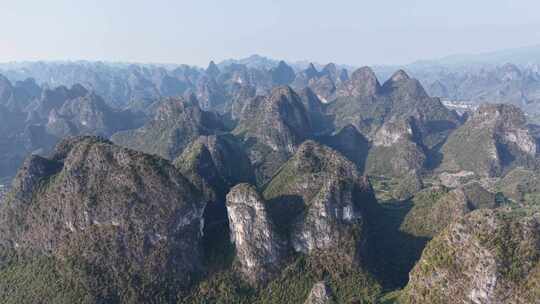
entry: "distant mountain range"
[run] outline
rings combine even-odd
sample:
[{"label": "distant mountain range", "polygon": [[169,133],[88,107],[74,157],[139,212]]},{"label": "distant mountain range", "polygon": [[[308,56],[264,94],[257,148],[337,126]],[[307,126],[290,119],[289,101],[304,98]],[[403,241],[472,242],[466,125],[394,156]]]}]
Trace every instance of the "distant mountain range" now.
[{"label": "distant mountain range", "polygon": [[[538,114],[539,69],[511,64],[454,69],[438,66],[413,70],[420,80],[400,68],[382,78],[370,67],[352,69],[335,64],[294,64],[253,56],[246,59],[210,64],[205,69],[183,65],[146,65],[87,62],[27,63],[3,66],[0,82],[0,183],[11,186],[0,188],[0,297],[4,303],[201,303],[405,303],[533,303],[539,298],[540,274],[540,126],[533,125],[523,110]],[[441,98],[467,100],[478,107],[459,113],[445,106]]]},{"label": "distant mountain range", "polygon": [[[422,83],[430,94],[447,99],[464,101],[476,104],[483,102],[508,102],[521,106],[528,112],[538,112],[536,104],[539,96],[540,46],[527,47],[486,53],[465,55],[454,55],[434,60],[424,60],[400,66],[376,65],[372,68],[379,79],[388,79],[397,69],[403,69]],[[0,64],[0,72],[13,82],[33,78],[37,83],[54,87],[62,85],[69,87],[75,84],[80,84],[95,92],[113,105],[124,106],[130,102],[139,102],[143,100],[154,100],[159,97],[173,96],[194,89],[205,69],[182,64],[149,64],[76,61],[74,62],[17,62]],[[257,55],[253,55],[245,58],[225,60],[214,65],[221,70],[244,74],[244,78],[250,73],[257,76],[249,76],[251,82],[262,82],[265,73],[279,66],[280,60]],[[326,64],[314,63],[307,61],[285,62],[296,74],[300,74],[312,66],[317,70],[323,70]],[[346,70],[350,73],[358,67],[342,64],[333,64],[337,70]]]},{"label": "distant mountain range", "polygon": [[502,65],[506,63],[512,63],[518,65],[533,65],[540,64],[540,45],[539,45],[525,47],[508,49],[496,51],[477,53],[479,54],[459,54],[447,56],[439,59],[431,60],[423,60],[412,63],[410,66],[419,66],[423,65],[427,66],[438,65],[450,66],[461,65]]}]

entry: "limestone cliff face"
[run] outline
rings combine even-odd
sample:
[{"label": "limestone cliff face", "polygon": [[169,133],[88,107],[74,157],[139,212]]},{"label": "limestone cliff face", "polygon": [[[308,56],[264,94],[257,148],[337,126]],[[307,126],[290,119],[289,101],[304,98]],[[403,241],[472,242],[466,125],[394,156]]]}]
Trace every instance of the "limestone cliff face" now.
[{"label": "limestone cliff face", "polygon": [[483,177],[490,177],[499,176],[510,168],[518,165],[535,167],[534,159],[536,154],[536,142],[527,129],[525,116],[520,109],[512,105],[494,104],[487,104],[481,106],[465,124],[451,134],[442,149],[443,155],[442,169],[450,171],[458,171],[465,170],[472,171]]},{"label": "limestone cliff face", "polygon": [[376,133],[373,142],[373,147],[370,149],[366,163],[366,169],[369,174],[401,177],[415,172],[422,172],[426,157],[422,148],[416,141],[418,136],[414,127],[414,118],[404,119],[399,119],[395,118],[385,123]]},{"label": "limestone cliff face", "polygon": [[540,214],[536,214],[525,216],[515,212],[500,210],[479,210],[452,224],[428,244],[420,260],[410,274],[410,281],[403,293],[402,302],[408,303],[537,303],[540,295]]},{"label": "limestone cliff face", "polygon": [[322,282],[317,282],[313,287],[308,297],[304,303],[305,304],[330,304],[335,303],[335,302],[332,297],[332,292],[328,286],[324,281],[320,281]]},{"label": "limestone cliff face", "polygon": [[375,135],[373,143],[376,147],[377,146],[389,147],[401,141],[408,141],[413,139],[413,130],[410,120],[396,120],[394,121],[390,121],[386,123],[379,129]]},{"label": "limestone cliff face", "polygon": [[301,145],[295,154],[281,169],[266,187],[263,193],[269,204],[269,208],[274,221],[279,223],[280,232],[288,238],[295,251],[313,255],[326,255],[339,256],[350,263],[356,262],[361,253],[363,216],[361,211],[366,208],[375,200],[369,182],[358,173],[354,164],[332,149],[309,140]]},{"label": "limestone cliff face", "polygon": [[469,126],[480,128],[487,128],[497,133],[503,142],[515,144],[518,150],[528,154],[536,154],[536,147],[535,142],[530,135],[526,127],[526,118],[523,112],[515,106],[501,104],[499,105],[481,105],[469,122]]},{"label": "limestone cliff face", "polygon": [[[89,291],[97,298],[129,296],[114,293],[121,289],[155,288],[149,282],[174,283],[179,287],[189,285],[193,277],[201,268],[198,248],[203,224],[202,216],[204,205],[201,195],[169,162],[163,159],[115,146],[110,142],[96,137],[83,137],[67,140],[58,145],[52,158],[46,159],[36,156],[29,158],[14,182],[14,188],[1,208],[0,215],[1,244],[23,255],[42,256],[51,256],[57,259],[74,261],[80,272],[78,278],[91,277],[97,281],[95,290]],[[132,301],[143,301],[142,289],[130,295]],[[133,277],[140,277],[141,281],[134,281]],[[86,273],[87,268],[97,272]],[[113,284],[108,287],[100,284]]]},{"label": "limestone cliff face", "polygon": [[295,251],[306,253],[323,253],[328,250],[344,250],[348,247],[356,248],[358,240],[354,238],[355,231],[361,232],[362,216],[361,212],[355,202],[355,190],[356,185],[353,180],[345,181],[334,179],[336,180],[328,180],[319,190],[315,197],[311,200],[309,208],[305,213],[303,219],[296,222],[292,232],[292,244]]},{"label": "limestone cliff face", "polygon": [[261,284],[266,282],[274,276],[278,271],[284,256],[284,249],[283,244],[267,214],[265,202],[254,187],[248,184],[239,184],[232,189],[227,196],[227,208],[231,233],[231,240],[234,242],[236,250],[236,258],[239,265],[239,271],[243,274],[244,278],[252,284]]}]

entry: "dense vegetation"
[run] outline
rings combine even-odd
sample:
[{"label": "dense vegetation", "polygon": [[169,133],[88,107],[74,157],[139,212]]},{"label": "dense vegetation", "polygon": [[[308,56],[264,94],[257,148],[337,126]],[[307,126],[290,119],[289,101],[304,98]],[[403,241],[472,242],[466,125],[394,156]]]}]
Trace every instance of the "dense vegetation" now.
[{"label": "dense vegetation", "polygon": [[[269,69],[210,64],[206,71],[184,67],[173,71],[131,68],[114,81],[130,79],[121,93],[105,85],[95,88],[108,94],[102,97],[75,83],[72,87],[42,88],[32,81],[13,84],[0,78],[0,147],[0,183],[11,179],[17,163],[28,153],[34,152],[22,165],[5,199],[0,198],[0,299],[9,303],[304,303],[321,281],[336,303],[448,303],[454,299],[486,301],[531,301],[538,296],[540,249],[537,244],[540,191],[535,134],[518,107],[490,104],[462,116],[446,108],[439,99],[430,97],[418,81],[399,70],[381,85],[369,67],[350,73],[333,65],[296,71],[283,62]],[[497,289],[491,289],[490,277],[497,277]],[[64,135],[103,135],[74,137],[59,141]],[[114,105],[123,104],[128,109],[116,110]],[[475,275],[487,279],[470,282]],[[471,285],[469,296],[462,292]]]}]

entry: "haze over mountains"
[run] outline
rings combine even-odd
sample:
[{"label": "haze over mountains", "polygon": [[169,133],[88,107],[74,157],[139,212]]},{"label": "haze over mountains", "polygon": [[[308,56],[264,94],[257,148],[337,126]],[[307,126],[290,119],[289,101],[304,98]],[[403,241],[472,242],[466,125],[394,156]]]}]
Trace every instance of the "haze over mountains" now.
[{"label": "haze over mountains", "polygon": [[540,111],[540,63],[533,48],[515,51],[515,63],[509,53],[411,64],[405,67],[353,67],[335,64],[288,63],[258,56],[209,64],[206,68],[178,65],[117,64],[98,62],[32,62],[0,65],[0,232],[0,297],[7,303],[455,303],[540,303],[540,186],[539,159],[540,126],[533,124]]},{"label": "haze over mountains", "polygon": [[[471,103],[488,102],[505,102],[509,100],[537,112],[539,59],[540,47],[532,46],[520,48],[470,55],[454,55],[435,60],[426,60],[400,66],[374,65],[373,69],[379,78],[384,79],[389,78],[395,70],[402,68],[420,81],[431,95],[448,99]],[[12,81],[21,81],[31,77],[41,84],[46,83],[53,87],[60,85],[70,86],[79,83],[90,86],[105,99],[125,101],[134,98],[154,98],[158,95],[167,95],[179,92],[168,92],[167,86],[177,91],[182,91],[195,81],[187,76],[180,77],[174,74],[188,74],[193,78],[203,69],[192,66],[173,64],[157,65],[153,64],[106,63],[81,61],[77,62],[25,62],[0,64],[0,71]],[[269,70],[279,66],[279,60],[254,55],[243,59],[229,59],[215,65],[222,68],[238,65],[242,65],[248,68],[262,70]],[[297,73],[307,69],[311,63],[307,61],[287,62]],[[134,87],[138,81],[157,82],[152,89],[143,89],[144,84],[138,84],[141,90],[137,93]],[[358,67],[337,64],[337,68],[346,69],[351,73]],[[324,64],[314,63],[314,67],[320,70],[324,69]]]}]

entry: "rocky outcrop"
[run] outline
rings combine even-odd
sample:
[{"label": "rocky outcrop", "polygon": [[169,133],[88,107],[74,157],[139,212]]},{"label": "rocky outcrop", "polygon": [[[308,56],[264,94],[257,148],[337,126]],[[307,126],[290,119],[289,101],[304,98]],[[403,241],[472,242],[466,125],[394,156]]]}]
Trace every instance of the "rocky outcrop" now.
[{"label": "rocky outcrop", "polygon": [[439,180],[442,185],[449,188],[455,188],[460,186],[461,185],[471,181],[475,179],[476,177],[475,173],[471,171],[461,171],[453,173],[446,172],[442,172],[438,177]]},{"label": "rocky outcrop", "polygon": [[355,263],[361,255],[363,213],[375,200],[369,182],[359,175],[354,165],[334,150],[311,141],[308,141],[301,145],[295,154],[280,170],[265,188],[263,193],[268,202],[270,214],[279,227],[282,234],[289,239],[295,251],[313,255],[320,255],[339,256],[342,262]]},{"label": "rocky outcrop", "polygon": [[390,121],[383,125],[376,133],[373,141],[373,145],[376,146],[390,147],[396,144],[401,141],[411,141],[414,135],[413,133],[412,120],[398,120],[396,121]]},{"label": "rocky outcrop", "polygon": [[366,172],[369,174],[400,177],[410,174],[417,174],[423,171],[426,157],[421,145],[417,144],[417,131],[415,128],[415,120],[411,118],[409,119],[401,119],[391,120],[385,123],[377,132],[374,137],[373,146],[369,151],[366,163]]},{"label": "rocky outcrop", "polygon": [[227,207],[232,241],[235,245],[236,254],[236,258],[239,265],[239,270],[247,281],[253,284],[261,284],[266,282],[278,273],[284,254],[284,245],[269,218],[266,209],[266,203],[254,187],[248,184],[239,184],[232,189],[227,196]]},{"label": "rocky outcrop", "polygon": [[2,184],[1,186],[0,184],[0,205],[2,205],[5,198],[5,197],[9,191],[9,187],[6,185]]},{"label": "rocky outcrop", "polygon": [[526,119],[522,111],[514,106],[501,104],[497,105],[482,105],[465,124],[451,134],[442,149],[443,157],[441,169],[452,172],[465,170],[472,171],[481,177],[489,177],[500,176],[510,168],[521,165],[522,166],[535,167],[536,143],[525,126]]},{"label": "rocky outcrop", "polygon": [[77,280],[89,280],[95,282],[94,289],[86,291],[89,298],[99,299],[117,298],[129,302],[146,302],[154,292],[172,291],[187,286],[201,269],[199,247],[203,222],[202,217],[204,205],[200,192],[166,160],[119,147],[103,139],[92,137],[84,137],[67,140],[58,145],[52,158],[46,159],[36,156],[30,158],[18,175],[8,199],[2,204],[0,214],[1,244],[23,255],[51,257],[60,261],[72,261],[57,269],[56,273],[65,279],[71,275],[63,270],[77,272]]},{"label": "rocky outcrop", "polygon": [[294,152],[295,148],[305,139],[310,136],[311,128],[311,123],[300,98],[290,87],[278,87],[273,89],[270,95],[265,99],[255,98],[252,103],[245,106],[242,112],[242,116],[239,122],[238,133],[254,137],[275,151],[282,150],[290,153]]},{"label": "rocky outcrop", "polygon": [[525,216],[511,211],[497,210],[479,210],[452,224],[428,244],[420,260],[411,272],[409,282],[403,293],[401,302],[406,303],[536,303],[540,295],[538,287],[540,282],[540,214]]},{"label": "rocky outcrop", "polygon": [[249,151],[250,158],[257,172],[258,183],[262,183],[270,178],[303,141],[311,136],[312,129],[310,118],[303,105],[300,97],[289,87],[278,87],[273,89],[270,95],[265,97],[256,97],[250,100],[243,106],[238,125],[233,132],[243,138]]},{"label": "rocky outcrop", "polygon": [[356,185],[354,181],[343,181],[337,180],[330,180],[323,184],[316,195],[307,204],[309,205],[304,213],[302,220],[295,222],[291,237],[293,247],[296,251],[308,254],[324,254],[330,251],[339,249],[341,252],[337,255],[343,254],[353,261],[357,258],[355,250],[358,250],[357,246],[360,240],[355,237],[355,232],[361,232],[362,219],[362,214],[355,200],[358,199]]},{"label": "rocky outcrop", "polygon": [[332,297],[332,292],[326,282],[322,281],[321,282],[317,282],[313,287],[308,297],[304,303],[305,304],[330,304],[335,303],[335,302]]},{"label": "rocky outcrop", "polygon": [[415,136],[418,143],[430,150],[435,149],[443,142],[451,130],[460,124],[459,116],[445,107],[438,98],[432,98],[428,96],[418,80],[411,78],[403,71],[398,71],[387,81],[381,87],[374,73],[368,68],[361,68],[353,73],[350,80],[346,81],[338,90],[336,101],[328,105],[328,113],[334,117],[334,125],[339,128],[350,124],[354,126],[365,136],[373,140],[376,134],[384,124],[391,121],[408,120],[413,119],[415,123]]},{"label": "rocky outcrop", "polygon": [[226,194],[232,186],[241,183],[255,183],[254,173],[248,156],[240,142],[233,135],[213,135],[211,136],[201,136],[189,145],[185,150],[174,162],[183,174],[187,177],[196,185],[205,192],[210,201],[223,201]]},{"label": "rocky outcrop", "polygon": [[149,122],[139,129],[126,131],[117,133],[112,136],[112,141],[120,145],[147,153],[159,155],[165,158],[173,159],[180,155],[190,142],[202,135],[210,135],[222,132],[225,128],[215,113],[204,111],[200,108],[196,99],[192,97],[188,98],[176,97],[174,98],[168,98],[162,101],[152,121]]}]

